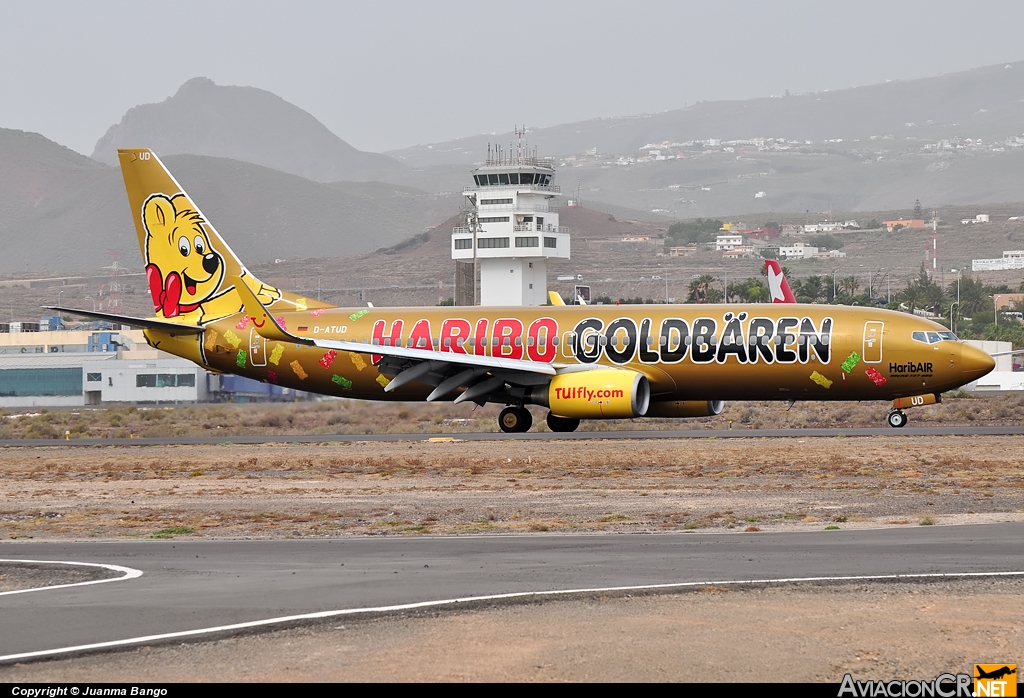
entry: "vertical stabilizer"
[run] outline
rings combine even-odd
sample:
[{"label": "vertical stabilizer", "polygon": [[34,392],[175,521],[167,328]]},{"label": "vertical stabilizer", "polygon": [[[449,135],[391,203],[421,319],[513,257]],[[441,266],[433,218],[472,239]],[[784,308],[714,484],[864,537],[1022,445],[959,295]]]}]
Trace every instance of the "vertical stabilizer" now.
[{"label": "vertical stabilizer", "polygon": [[144,261],[155,314],[167,318],[182,318],[197,322],[207,322],[242,311],[241,303],[231,280],[240,278],[267,307],[281,305],[280,309],[290,311],[329,306],[288,293],[262,283],[249,272],[194,202],[180,186],[155,154],[147,149],[120,149],[118,153],[131,211]]},{"label": "vertical stabilizer", "polygon": [[796,299],[790,288],[782,267],[778,261],[770,259],[766,261],[766,270],[771,303],[797,303]]}]

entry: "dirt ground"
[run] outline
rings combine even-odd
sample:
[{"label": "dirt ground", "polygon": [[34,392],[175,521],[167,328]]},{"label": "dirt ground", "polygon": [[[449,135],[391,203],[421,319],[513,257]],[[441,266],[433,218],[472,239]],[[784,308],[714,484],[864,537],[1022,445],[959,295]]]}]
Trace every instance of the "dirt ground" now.
[{"label": "dirt ground", "polygon": [[[777,531],[1024,520],[1024,437],[926,437],[888,436],[875,438],[707,439],[640,441],[355,442],[306,445],[134,446],[0,448],[0,534],[4,539],[257,538],[593,531],[622,532],[680,531],[684,535],[733,530],[738,536]],[[931,678],[944,671],[967,671],[974,662],[1016,662],[1024,658],[1024,580],[1006,579],[912,584],[884,584],[705,590],[680,594],[579,598],[329,624],[192,644],[155,647],[0,669],[0,681],[256,681],[499,681],[667,680],[690,681],[839,681],[848,670],[858,679]]]},{"label": "dirt ground", "polygon": [[617,441],[327,443],[323,444],[43,448],[0,448],[0,534],[1,538],[68,539],[143,537],[259,538],[543,531],[785,530],[1024,520],[1024,437],[901,437],[862,438]]}]

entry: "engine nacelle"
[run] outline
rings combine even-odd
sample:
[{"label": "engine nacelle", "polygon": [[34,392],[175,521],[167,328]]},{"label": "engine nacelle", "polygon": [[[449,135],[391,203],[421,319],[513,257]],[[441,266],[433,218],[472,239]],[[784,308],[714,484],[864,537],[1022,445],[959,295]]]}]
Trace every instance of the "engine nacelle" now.
[{"label": "engine nacelle", "polygon": [[668,401],[651,403],[646,414],[647,417],[695,417],[716,416],[721,413],[724,408],[724,401],[694,401]]},{"label": "engine nacelle", "polygon": [[634,371],[622,369],[610,369],[575,372],[558,375],[553,378],[546,389],[547,405],[555,416],[576,419],[607,419],[640,417],[646,415],[650,401],[650,388],[648,380],[644,374]]}]

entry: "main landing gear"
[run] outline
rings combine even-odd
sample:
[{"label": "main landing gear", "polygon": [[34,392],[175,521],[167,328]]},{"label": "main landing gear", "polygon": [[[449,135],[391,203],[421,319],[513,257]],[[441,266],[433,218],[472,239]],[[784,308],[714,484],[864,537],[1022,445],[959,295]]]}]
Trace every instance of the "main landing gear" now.
[{"label": "main landing gear", "polygon": [[546,419],[548,426],[552,432],[573,432],[580,426],[580,419],[559,417],[549,412]]},{"label": "main landing gear", "polygon": [[[524,406],[508,406],[501,411],[498,420],[501,431],[508,433],[521,433],[526,432],[531,428],[533,420],[532,415]],[[580,419],[558,417],[549,411],[546,418],[547,425],[552,432],[573,432],[580,426]]]},{"label": "main landing gear", "polygon": [[908,422],[908,418],[904,412],[897,409],[893,409],[888,412],[887,419],[889,426],[895,428],[903,428]]},{"label": "main landing gear", "polygon": [[508,406],[500,412],[498,420],[499,426],[503,432],[510,433],[521,433],[526,432],[532,427],[532,415],[525,407],[519,406]]}]

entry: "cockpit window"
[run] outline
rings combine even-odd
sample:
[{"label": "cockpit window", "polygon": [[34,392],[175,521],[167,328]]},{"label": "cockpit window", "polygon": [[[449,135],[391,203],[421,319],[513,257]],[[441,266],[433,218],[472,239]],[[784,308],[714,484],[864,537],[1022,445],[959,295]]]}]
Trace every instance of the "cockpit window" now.
[{"label": "cockpit window", "polygon": [[959,341],[957,336],[952,332],[932,332],[916,331],[912,333],[912,339],[918,341],[929,344],[937,343],[944,340],[955,341]]}]

